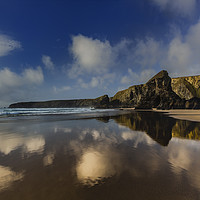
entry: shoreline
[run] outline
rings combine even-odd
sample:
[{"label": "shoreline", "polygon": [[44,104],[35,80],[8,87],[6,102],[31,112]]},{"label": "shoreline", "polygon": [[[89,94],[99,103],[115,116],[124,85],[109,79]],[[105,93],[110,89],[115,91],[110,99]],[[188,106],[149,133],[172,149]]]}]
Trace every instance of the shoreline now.
[{"label": "shoreline", "polygon": [[56,114],[41,114],[23,115],[24,114],[16,115],[4,116],[0,116],[0,124],[5,122],[7,123],[11,121],[13,122],[16,121],[39,121],[56,121],[71,120],[75,120],[94,119],[104,117],[109,117],[121,115],[130,113],[131,112],[127,110],[113,109],[111,110],[105,110],[101,111],[99,110],[96,112],[82,112],[74,113]]},{"label": "shoreline", "polygon": [[170,117],[172,117],[176,119],[185,120],[196,122],[200,122],[200,110],[198,109],[199,110],[187,109],[177,109],[163,110],[159,110],[155,108],[151,109],[143,109],[127,108],[121,108],[121,110],[136,111],[136,112],[139,111],[146,111],[159,112],[169,116]]},{"label": "shoreline", "polygon": [[127,112],[159,112],[164,114],[170,117],[172,117],[176,119],[185,120],[196,122],[200,122],[200,108],[199,110],[195,109],[177,109],[163,110],[159,110],[155,108],[151,109],[138,109],[127,107],[129,108],[114,108],[110,110],[104,109],[103,108],[102,112],[100,108],[97,112],[91,112],[75,113],[71,113],[59,114],[61,113],[55,114],[43,114],[23,115],[16,115],[14,114],[9,116],[5,115],[0,117],[0,121],[7,119],[7,120],[13,118],[19,119],[42,118],[50,118],[54,117],[59,118],[64,118],[69,120],[72,119],[83,119],[101,117],[117,115],[125,114]]},{"label": "shoreline", "polygon": [[196,122],[200,122],[200,110],[180,109],[164,110],[151,109],[153,110],[151,111],[160,112],[161,112],[169,116],[170,117],[172,117],[176,119],[185,120]]}]

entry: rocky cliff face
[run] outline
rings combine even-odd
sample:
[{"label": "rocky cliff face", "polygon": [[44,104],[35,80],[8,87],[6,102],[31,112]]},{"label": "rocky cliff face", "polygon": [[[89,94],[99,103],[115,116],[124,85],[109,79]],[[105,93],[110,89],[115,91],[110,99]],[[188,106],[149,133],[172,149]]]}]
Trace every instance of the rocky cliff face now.
[{"label": "rocky cliff face", "polygon": [[112,98],[111,99],[111,104],[115,104],[116,102],[122,106],[122,107],[126,106],[130,107],[143,108],[158,108],[165,109],[180,108],[184,108],[184,106],[185,102],[172,90],[171,85],[171,79],[168,75],[167,71],[163,70],[156,75],[147,82],[146,84],[138,85],[133,86],[125,90],[121,91],[120,91]]},{"label": "rocky cliff face", "polygon": [[172,78],[171,84],[172,88],[172,89],[177,95],[183,99],[186,98],[184,99],[188,100],[195,97],[200,98],[200,75],[198,76],[192,76],[186,77]]},{"label": "rocky cliff face", "polygon": [[66,107],[70,108],[77,107],[95,107],[108,108],[109,104],[109,99],[108,95],[104,95],[95,99],[84,99],[66,100],[58,100],[39,102],[23,102],[15,103],[10,105],[9,108],[61,108]]},{"label": "rocky cliff face", "polygon": [[41,102],[24,102],[12,104],[8,107],[13,108],[32,108],[39,107],[37,108],[58,107],[84,107],[107,108],[132,107],[144,109],[150,108],[167,109],[178,109],[182,108],[195,109],[200,109],[200,76],[196,77],[187,77],[171,79],[168,75],[167,71],[163,70],[156,75],[152,78],[145,84],[137,85],[132,86],[125,90],[117,92],[114,96],[110,98],[106,95],[100,97],[95,99],[89,99],[67,100],[61,100]]}]

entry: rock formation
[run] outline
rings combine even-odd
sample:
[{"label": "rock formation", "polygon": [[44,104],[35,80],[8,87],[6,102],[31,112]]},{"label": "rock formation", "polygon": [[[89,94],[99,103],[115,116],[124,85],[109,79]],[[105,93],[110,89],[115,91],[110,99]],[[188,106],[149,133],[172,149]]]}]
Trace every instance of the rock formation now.
[{"label": "rock formation", "polygon": [[172,88],[172,89],[177,95],[183,99],[186,98],[184,99],[188,100],[195,97],[200,98],[200,75],[198,76],[192,76],[186,77],[172,78],[171,84]]},{"label": "rock formation", "polygon": [[115,105],[116,102],[123,107],[125,106],[139,108],[156,108],[165,109],[180,108],[184,108],[185,104],[185,102],[174,92],[173,91],[171,87],[171,79],[168,75],[167,71],[163,70],[156,75],[152,78],[145,84],[138,85],[132,86],[125,90],[121,91],[120,91],[112,98],[111,99],[111,104]]},{"label": "rock formation", "polygon": [[9,108],[62,108],[66,107],[68,108],[81,107],[79,108],[88,107],[95,107],[108,108],[109,100],[108,94],[94,99],[84,99],[66,100],[57,100],[38,102],[23,102],[15,103],[10,105]]},{"label": "rock formation", "polygon": [[200,109],[200,76],[188,77],[177,78],[171,79],[168,75],[167,71],[163,70],[157,74],[152,78],[145,84],[131,86],[128,89],[117,92],[114,96],[110,98],[106,95],[99,97],[95,99],[86,99],[64,100],[60,100],[40,102],[24,102],[12,104],[8,107],[13,108],[32,108],[65,107],[84,107],[107,108],[132,107],[134,107],[137,109],[149,109],[153,108],[164,109],[185,109],[183,108],[192,109]]}]

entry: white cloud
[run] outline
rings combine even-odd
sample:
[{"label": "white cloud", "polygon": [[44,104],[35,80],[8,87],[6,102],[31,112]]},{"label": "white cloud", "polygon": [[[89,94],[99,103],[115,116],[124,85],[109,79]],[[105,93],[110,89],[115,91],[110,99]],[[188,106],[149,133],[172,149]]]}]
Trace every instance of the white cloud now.
[{"label": "white cloud", "polygon": [[32,93],[34,89],[34,87],[39,85],[42,84],[42,83],[44,79],[42,70],[39,66],[35,69],[30,69],[32,68],[26,69],[24,70],[21,75],[11,71],[9,68],[5,68],[0,70],[0,94],[1,98],[0,105],[3,106],[7,106],[7,104],[17,100],[24,100],[22,99],[29,96],[27,95],[31,95],[30,92]]},{"label": "white cloud", "polygon": [[54,68],[54,63],[52,61],[50,56],[44,55],[42,57],[42,61],[46,68],[46,69],[51,70],[55,69]]},{"label": "white cloud", "polygon": [[200,44],[199,36],[200,34],[200,21],[191,26],[185,34],[181,34],[181,32],[177,31],[169,42],[159,41],[151,38],[147,38],[143,40],[137,40],[135,47],[131,49],[131,54],[133,59],[132,64],[133,67],[129,67],[127,75],[121,78],[121,83],[126,84],[133,83],[134,79],[138,83],[142,81],[147,81],[147,78],[155,73],[154,69],[158,68],[163,67],[169,72],[171,76],[177,76],[194,75],[199,74],[200,64],[199,60]]},{"label": "white cloud", "polygon": [[92,88],[96,87],[100,84],[100,80],[96,77],[92,77],[91,83],[91,87],[94,87]]},{"label": "white cloud", "polygon": [[172,68],[175,66],[179,68],[180,67],[189,66],[189,65],[191,61],[191,53],[190,45],[181,41],[180,38],[174,38],[171,42],[169,46],[168,57],[168,61],[169,65],[168,66]]},{"label": "white cloud", "polygon": [[142,67],[151,67],[155,65],[160,57],[162,56],[163,52],[162,50],[163,48],[162,42],[156,41],[155,39],[151,38],[147,37],[149,38],[145,38],[145,40],[137,40],[136,47],[135,45],[134,51],[132,56],[134,57],[134,63]]},{"label": "white cloud", "polygon": [[55,86],[54,85],[53,89],[55,93],[64,92],[68,91],[72,89],[70,86],[64,86],[60,88],[59,88]]},{"label": "white cloud", "polygon": [[9,36],[0,34],[0,58],[1,56],[5,56],[7,55],[12,51],[16,49],[22,48],[21,47],[21,45],[19,41],[14,40],[11,38]]},{"label": "white cloud", "polygon": [[102,88],[106,89],[109,84],[114,82],[116,75],[115,73],[106,73],[99,76],[93,76],[89,82],[86,82],[81,78],[78,79],[78,83],[77,85],[82,88],[86,89],[95,88]]},{"label": "white cloud", "polygon": [[[84,36],[80,35],[73,37],[71,51],[74,59],[71,68],[68,72],[68,76],[72,78],[77,78],[77,84],[81,87],[86,89],[99,87],[100,88],[106,88],[107,86],[115,81],[124,85],[127,84],[137,84],[144,83],[160,70],[164,69],[168,70],[170,76],[174,77],[177,76],[194,75],[199,74],[200,64],[199,60],[200,44],[199,36],[200,34],[200,20],[197,23],[189,27],[187,32],[183,34],[180,30],[176,30],[171,37],[166,40],[159,40],[150,37],[146,37],[143,39],[139,39],[133,40],[123,39],[116,44],[111,46],[110,41],[102,41]],[[115,74],[111,77],[112,72],[115,68]],[[125,76],[122,76],[122,71]]]},{"label": "white cloud", "polygon": [[30,69],[25,69],[22,75],[23,79],[25,80],[22,80],[29,84],[34,84],[38,85],[42,83],[44,79],[43,73],[41,67],[37,67],[37,69],[33,69],[29,68]]},{"label": "white cloud", "polygon": [[199,22],[191,26],[189,30],[187,35],[186,36],[186,40],[192,47],[194,51],[193,53],[197,54],[198,55],[199,55],[200,47],[200,39],[199,41],[200,33],[200,21],[197,21]]},{"label": "white cloud", "polygon": [[81,88],[88,89],[90,85],[88,84],[90,83],[85,83],[83,79],[79,78],[77,82],[78,82],[78,86],[79,84]]},{"label": "white cloud", "polygon": [[152,0],[153,3],[160,7],[160,9],[165,10],[163,9],[167,9],[173,11],[175,13],[180,14],[186,16],[192,15],[195,9],[197,2],[196,0]]},{"label": "white cloud", "polygon": [[167,66],[167,68],[172,75],[179,75],[177,76],[184,75],[192,75],[199,74],[200,64],[199,60],[200,44],[199,38],[200,32],[200,20],[198,23],[190,27],[188,31],[185,35],[181,34],[180,34],[174,38],[170,41],[167,53],[164,57],[163,61],[163,64]]},{"label": "white cloud", "polygon": [[42,83],[44,78],[43,75],[42,69],[39,67],[36,68],[38,69],[34,69],[28,68],[30,69],[25,69],[22,74],[23,75],[18,75],[17,73],[13,72],[8,68],[3,68],[5,69],[0,70],[0,92],[4,90],[5,89],[22,86],[22,85],[29,84],[27,85],[36,84],[40,84]]},{"label": "white cloud", "polygon": [[73,36],[72,39],[72,45],[70,49],[73,56],[74,61],[72,65],[72,67],[69,72],[70,77],[75,77],[80,74],[84,73],[88,73],[99,74],[106,72],[110,66],[112,62],[112,48],[110,44],[107,40],[105,41],[101,41],[97,39],[90,38],[82,35],[77,35],[79,36]]},{"label": "white cloud", "polygon": [[[156,72],[150,69],[145,69],[152,67],[156,64],[158,56],[160,58],[162,53],[161,50],[162,43],[151,38],[146,38],[144,41],[142,40],[133,41],[133,40],[122,39],[120,42],[113,46],[111,46],[109,41],[101,41],[97,39],[90,38],[82,35],[72,37],[72,45],[70,49],[73,56],[73,61],[71,69],[68,72],[68,76],[72,78],[78,78],[78,85],[85,89],[98,87],[101,88],[106,88],[106,84],[107,85],[113,82],[117,78],[116,73],[110,73],[113,68],[117,69],[121,69],[125,67],[131,67],[128,72],[129,74],[123,77],[121,83],[131,83],[139,81],[147,81],[147,77],[148,78]],[[137,69],[138,73],[131,71],[138,65],[143,70],[141,71]],[[87,75],[93,75],[90,81],[85,81],[87,78],[84,76]],[[130,81],[133,79],[135,81]]]},{"label": "white cloud", "polygon": [[139,73],[133,72],[132,69],[129,68],[128,71],[128,75],[123,76],[121,80],[121,83],[124,84],[138,84],[147,82],[152,76],[156,73],[155,70],[151,69],[146,69],[142,71]]},{"label": "white cloud", "polygon": [[99,87],[101,83],[101,77],[92,77],[90,82],[85,82],[83,79],[79,78],[78,80],[78,84],[76,84],[82,88],[87,89],[98,87]]}]

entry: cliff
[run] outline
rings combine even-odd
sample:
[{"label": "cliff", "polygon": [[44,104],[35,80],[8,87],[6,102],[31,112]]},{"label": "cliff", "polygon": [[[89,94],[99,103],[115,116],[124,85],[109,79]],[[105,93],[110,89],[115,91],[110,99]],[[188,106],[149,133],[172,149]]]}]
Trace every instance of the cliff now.
[{"label": "cliff", "polygon": [[192,76],[184,77],[172,78],[171,84],[172,88],[172,89],[177,95],[183,99],[184,97],[187,101],[188,100],[195,97],[200,98],[200,75],[198,76]]},{"label": "cliff", "polygon": [[145,84],[138,85],[132,86],[125,90],[121,91],[120,91],[112,98],[111,99],[111,105],[116,103],[116,102],[122,106],[123,107],[125,106],[139,108],[158,108],[165,109],[180,108],[184,108],[185,104],[185,102],[172,90],[171,83],[171,79],[168,75],[167,71],[163,70],[156,75],[152,78]]},{"label": "cliff", "polygon": [[187,77],[183,77],[171,79],[169,76],[167,71],[163,70],[147,81],[147,83],[139,85],[135,85],[128,88],[128,89],[117,92],[114,96],[110,98],[106,95],[100,97],[95,99],[86,99],[64,100],[60,100],[40,102],[23,102],[12,104],[8,107],[13,108],[32,108],[63,107],[84,107],[107,108],[132,107],[134,107],[137,109],[149,109],[153,108],[162,109],[185,109],[183,108],[192,109],[200,109],[200,76]]},{"label": "cliff", "polygon": [[23,102],[15,103],[10,105],[9,108],[61,108],[66,107],[70,108],[77,107],[96,107],[107,108],[109,103],[109,99],[108,95],[104,95],[95,99],[84,99],[66,100],[57,100],[38,102]]}]

